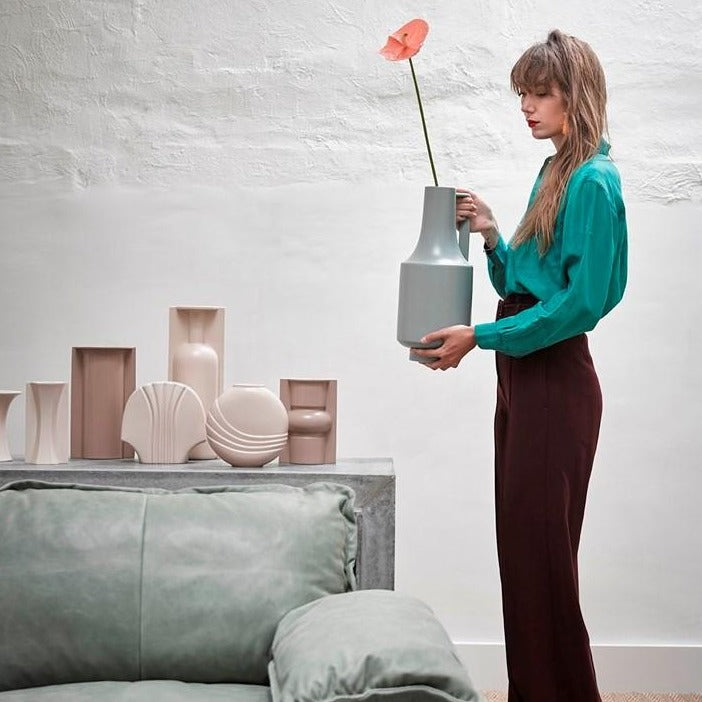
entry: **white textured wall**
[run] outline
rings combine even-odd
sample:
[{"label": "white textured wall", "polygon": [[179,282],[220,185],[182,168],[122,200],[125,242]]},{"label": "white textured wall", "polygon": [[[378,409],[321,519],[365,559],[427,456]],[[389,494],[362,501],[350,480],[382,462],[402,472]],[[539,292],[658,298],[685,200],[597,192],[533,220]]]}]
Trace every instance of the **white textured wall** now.
[{"label": "white textured wall", "polygon": [[[2,283],[0,386],[20,388],[29,380],[68,379],[71,345],[136,344],[138,383],[165,378],[169,304],[221,304],[227,307],[226,382],[262,382],[277,390],[278,377],[315,375],[339,378],[339,455],[394,457],[398,476],[397,586],[429,600],[457,642],[499,642],[502,637],[492,511],[492,419],[494,383],[493,354],[477,350],[454,372],[431,373],[406,361],[406,352],[394,341],[398,267],[414,246],[421,216],[422,189],[430,177],[407,63],[386,63],[377,53],[387,34],[417,14],[429,20],[431,33],[416,63],[441,184],[472,186],[492,203],[503,229],[510,233],[521,215],[533,179],[551,145],[532,141],[508,86],[509,69],[523,49],[555,26],[587,39],[601,56],[609,80],[612,153],[622,171],[630,225],[630,282],[625,301],[590,336],[605,395],[605,414],[581,548],[582,600],[594,644],[702,646],[701,403],[700,262],[702,57],[702,10],[695,0],[594,0],[553,6],[549,0],[406,3],[395,0],[247,0],[2,0],[0,7],[0,271]],[[491,319],[495,303],[476,240],[474,321]],[[23,452],[22,398],[10,410],[11,446]]]}]

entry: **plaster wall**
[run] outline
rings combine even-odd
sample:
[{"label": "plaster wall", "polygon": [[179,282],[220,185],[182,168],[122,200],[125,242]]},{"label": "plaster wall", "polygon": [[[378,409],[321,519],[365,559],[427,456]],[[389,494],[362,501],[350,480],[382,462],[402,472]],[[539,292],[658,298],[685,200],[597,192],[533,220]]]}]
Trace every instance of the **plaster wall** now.
[{"label": "plaster wall", "polygon": [[[702,141],[698,135],[702,90],[702,8],[694,0],[552,3],[547,0],[444,2],[256,0],[1,0],[0,14],[0,386],[20,389],[30,380],[68,379],[73,345],[137,345],[137,383],[166,378],[168,306],[176,304],[214,304],[227,306],[225,382],[261,382],[276,391],[280,376],[336,377],[339,381],[338,452],[340,456],[393,456],[398,474],[397,588],[427,599],[458,643],[501,642],[502,632],[492,510],[492,417],[495,383],[493,353],[476,350],[455,371],[433,373],[410,363],[394,338],[399,263],[411,252],[418,235],[423,187],[431,181],[408,67],[377,56],[387,34],[415,15],[427,18],[432,30],[416,62],[440,184],[473,187],[491,203],[506,234],[516,227],[538,168],[553,147],[531,140],[508,84],[509,69],[522,50],[556,26],[588,40],[601,58],[609,81],[611,150],[623,177],[630,230],[630,280],[625,299],[590,337],[605,396],[603,424],[581,545],[581,599],[594,644],[702,647],[702,525],[700,517],[702,391],[698,222],[702,214]],[[495,304],[476,234],[472,258],[475,267],[474,322],[492,319]],[[23,398],[17,399],[9,416],[11,449],[23,453]]]}]

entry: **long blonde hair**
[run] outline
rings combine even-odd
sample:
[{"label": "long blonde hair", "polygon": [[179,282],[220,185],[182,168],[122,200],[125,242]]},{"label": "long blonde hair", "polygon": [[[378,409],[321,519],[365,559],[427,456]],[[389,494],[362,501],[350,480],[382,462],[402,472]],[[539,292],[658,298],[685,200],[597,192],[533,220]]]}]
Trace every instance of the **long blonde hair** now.
[{"label": "long blonde hair", "polygon": [[553,242],[556,219],[562,197],[570,176],[580,165],[598,152],[600,142],[607,129],[606,106],[606,87],[604,71],[592,48],[586,42],[552,29],[545,42],[535,44],[525,51],[513,67],[510,76],[511,87],[516,93],[543,88],[550,89],[554,82],[564,94],[566,116],[565,131],[566,137],[562,146],[551,159],[545,171],[538,194],[519,225],[511,243],[515,247],[535,237],[541,254],[545,253]]}]

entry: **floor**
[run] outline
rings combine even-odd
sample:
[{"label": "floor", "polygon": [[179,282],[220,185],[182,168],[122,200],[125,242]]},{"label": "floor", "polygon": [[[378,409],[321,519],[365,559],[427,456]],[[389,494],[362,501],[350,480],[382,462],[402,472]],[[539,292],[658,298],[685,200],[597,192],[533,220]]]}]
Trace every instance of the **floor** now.
[{"label": "floor", "polygon": [[[702,694],[692,693],[616,693],[602,693],[602,702],[702,702]],[[507,694],[503,692],[493,691],[484,692],[487,702],[507,702]]]}]

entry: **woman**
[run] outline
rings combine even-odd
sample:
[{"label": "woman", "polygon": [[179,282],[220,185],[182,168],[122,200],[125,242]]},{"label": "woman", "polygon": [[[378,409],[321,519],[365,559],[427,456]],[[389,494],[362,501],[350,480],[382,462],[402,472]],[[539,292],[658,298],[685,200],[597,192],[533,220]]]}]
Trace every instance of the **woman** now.
[{"label": "woman", "polygon": [[474,191],[457,201],[457,221],[470,220],[470,228],[484,236],[489,276],[500,297],[496,322],[467,327],[459,325],[428,334],[422,342],[442,341],[440,348],[414,352],[437,359],[427,367],[444,370],[455,366],[474,347],[496,350],[498,384],[495,422],[496,522],[509,681],[509,702],[600,702],[587,633],[579,607],[577,553],[589,479],[597,443],[602,407],[600,389],[585,334],[621,300],[626,282],[627,233],[619,176],[608,154],[609,145],[603,138],[606,128],[606,85],[600,62],[588,44],[556,30],[523,54],[511,71],[511,86],[521,97],[521,109],[534,139],[551,139],[557,152],[546,160],[537,177],[526,213],[508,246],[502,238],[490,208]]}]

